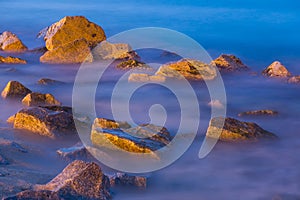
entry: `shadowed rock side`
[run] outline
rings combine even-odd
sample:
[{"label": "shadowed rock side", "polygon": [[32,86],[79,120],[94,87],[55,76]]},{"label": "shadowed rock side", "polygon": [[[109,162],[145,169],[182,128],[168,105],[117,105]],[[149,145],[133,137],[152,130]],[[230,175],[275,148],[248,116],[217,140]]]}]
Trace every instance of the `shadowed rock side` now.
[{"label": "shadowed rock side", "polygon": [[6,64],[25,64],[28,63],[24,60],[16,57],[7,56],[9,57],[4,57],[0,56],[0,64],[3,64],[1,63]]},{"label": "shadowed rock side", "polygon": [[214,64],[215,64],[218,69],[222,71],[232,72],[241,71],[246,71],[250,69],[240,60],[240,59],[233,55],[229,55],[223,54],[218,57],[218,58],[211,62]]},{"label": "shadowed rock side", "polygon": [[0,36],[0,50],[12,52],[19,52],[26,51],[27,49],[27,48],[18,37],[14,34],[8,31],[4,31]]},{"label": "shadowed rock side", "polygon": [[142,188],[146,188],[147,184],[147,178],[142,176],[132,176],[125,173],[118,173],[113,176],[108,179],[110,179],[110,183],[111,187],[118,186],[133,186]]},{"label": "shadowed rock side", "polygon": [[26,87],[19,82],[17,81],[9,81],[4,89],[1,94],[2,98],[17,98],[21,99],[27,95],[27,94],[31,93],[31,90]]},{"label": "shadowed rock side", "polygon": [[50,94],[45,94],[34,92],[29,94],[28,94],[23,98],[22,103],[23,105],[30,106],[42,106],[57,105],[61,105],[61,103],[57,100],[56,100],[54,96]]},{"label": "shadowed rock side", "polygon": [[268,139],[275,139],[278,137],[277,136],[261,128],[261,127],[254,123],[248,122],[244,122],[231,118],[225,118],[225,119],[223,128],[221,123],[224,119],[224,118],[220,117],[216,117],[218,118],[213,118],[210,122],[206,135],[208,137],[214,138],[218,138],[218,134],[220,130],[221,132],[221,136],[220,134],[219,140],[224,141],[236,142],[241,141],[254,141],[265,138]]},{"label": "shadowed rock side", "polygon": [[269,110],[255,110],[253,111],[249,111],[243,112],[238,114],[238,116],[247,116],[251,115],[258,116],[271,116],[278,115],[278,112],[277,111]]},{"label": "shadowed rock side", "polygon": [[276,61],[274,62],[264,70],[263,70],[262,74],[265,76],[270,77],[276,77],[283,78],[290,77],[291,75],[291,74],[284,65],[283,65],[278,61]]},{"label": "shadowed rock side", "polygon": [[77,199],[88,200],[95,199],[103,200],[112,199],[109,190],[110,186],[109,179],[102,172],[101,168],[95,163],[89,163],[82,161],[76,160],[70,164],[58,175],[48,183],[44,185],[36,185],[33,190],[29,190],[18,193],[16,196],[5,198],[7,200],[19,200],[23,199],[40,200],[52,199],[56,200],[71,199]]}]

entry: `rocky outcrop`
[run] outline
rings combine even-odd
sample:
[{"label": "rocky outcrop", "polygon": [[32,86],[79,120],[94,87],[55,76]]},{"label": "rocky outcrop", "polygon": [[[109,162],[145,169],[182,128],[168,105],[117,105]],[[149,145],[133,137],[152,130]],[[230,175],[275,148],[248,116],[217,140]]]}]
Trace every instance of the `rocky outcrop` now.
[{"label": "rocky outcrop", "polygon": [[110,178],[110,183],[111,187],[118,186],[133,186],[141,188],[146,188],[147,184],[147,178],[142,176],[134,176],[124,173],[118,173],[111,177]]},{"label": "rocky outcrop", "polygon": [[[222,141],[238,142],[239,141],[255,141],[257,140],[266,138],[267,139],[275,139],[278,137],[277,136],[261,128],[261,127],[254,123],[248,122],[243,122],[232,118],[228,118],[218,117],[212,119],[207,130],[206,135],[207,137],[216,138],[217,138]],[[221,130],[221,134],[219,138],[218,137],[218,132],[219,134]],[[222,121],[224,121],[224,126],[222,126]]]},{"label": "rocky outcrop", "polygon": [[276,77],[283,78],[290,77],[291,75],[291,74],[284,65],[283,65],[278,61],[276,61],[274,62],[262,72],[263,75],[269,77]]},{"label": "rocky outcrop", "polygon": [[119,69],[152,69],[151,67],[144,63],[139,61],[130,59],[130,60],[123,61],[119,63],[118,63],[116,67]]},{"label": "rocky outcrop", "polygon": [[215,64],[218,69],[222,71],[232,72],[241,71],[246,71],[250,69],[240,60],[240,59],[233,55],[221,54],[218,58],[211,62],[214,64]]},{"label": "rocky outcrop", "polygon": [[143,73],[134,73],[130,74],[128,78],[128,82],[164,82],[166,81],[166,77],[159,75],[151,75]]},{"label": "rocky outcrop", "polygon": [[28,94],[31,93],[31,90],[26,87],[19,82],[17,81],[9,81],[4,89],[1,94],[2,98],[20,98],[20,99],[24,97]]},{"label": "rocky outcrop", "polygon": [[36,185],[33,190],[27,190],[19,193],[15,196],[6,198],[6,200],[19,200],[23,199],[40,200],[44,200],[51,199],[55,200],[72,199],[80,199],[85,200],[96,199],[103,200],[112,199],[109,190],[110,186],[108,177],[104,175],[100,167],[95,163],[89,163],[77,160],[70,164],[58,175],[52,180],[48,183],[44,185]]},{"label": "rocky outcrop", "polygon": [[93,125],[91,136],[91,140],[94,145],[98,147],[102,147],[114,150],[122,150],[130,152],[139,153],[148,153],[153,154],[153,150],[154,151],[163,147],[168,144],[171,140],[170,134],[166,128],[149,124],[144,124],[134,128],[122,129],[115,124],[113,126],[104,124],[99,126],[99,125]]},{"label": "rocky outcrop", "polygon": [[296,76],[294,76],[288,79],[288,83],[290,83],[299,84],[300,82],[300,75]]},{"label": "rocky outcrop", "polygon": [[16,57],[10,57],[12,56],[4,57],[0,56],[0,65],[1,63],[6,64],[25,64],[27,63],[26,60],[21,59]]},{"label": "rocky outcrop", "polygon": [[237,115],[241,117],[242,116],[254,115],[255,116],[271,116],[278,115],[278,112],[273,110],[256,110],[252,111],[248,111],[240,113]]},{"label": "rocky outcrop", "polygon": [[15,115],[13,123],[13,127],[17,129],[22,129],[30,131],[41,135],[51,137],[49,138],[54,138],[58,136],[69,134],[75,134],[75,126],[72,113],[72,109],[68,107],[58,106],[46,106],[44,107],[35,107],[25,108],[21,110]]},{"label": "rocky outcrop", "polygon": [[184,79],[184,78],[190,80],[213,80],[217,75],[215,67],[211,65],[203,63],[203,62],[195,60],[189,59],[181,59],[180,61],[167,64],[161,66],[156,73],[156,75],[164,76],[169,78]]},{"label": "rocky outcrop", "polygon": [[30,93],[25,96],[22,101],[22,104],[28,106],[44,106],[57,105],[61,105],[61,103],[57,100],[55,98],[52,94],[44,94],[36,92],[32,92],[34,93]]},{"label": "rocky outcrop", "polygon": [[42,78],[36,82],[40,85],[49,85],[58,84],[62,84],[63,82],[47,78]]},{"label": "rocky outcrop", "polygon": [[26,51],[27,49],[27,48],[18,37],[14,34],[8,31],[4,31],[0,36],[0,50],[12,52],[19,52]]}]

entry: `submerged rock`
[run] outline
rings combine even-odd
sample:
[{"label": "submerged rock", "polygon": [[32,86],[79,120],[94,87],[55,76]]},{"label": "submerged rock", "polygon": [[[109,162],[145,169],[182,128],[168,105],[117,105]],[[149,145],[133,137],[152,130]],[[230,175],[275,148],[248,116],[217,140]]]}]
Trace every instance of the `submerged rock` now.
[{"label": "submerged rock", "polygon": [[31,93],[31,90],[26,87],[19,82],[17,81],[9,81],[4,89],[1,94],[2,98],[20,98],[20,99],[24,97],[28,94]]},{"label": "submerged rock", "polygon": [[47,78],[42,78],[36,82],[40,85],[48,85],[59,84],[63,83],[63,82]]},{"label": "submerged rock", "polygon": [[[265,138],[272,139],[276,139],[277,137],[276,135],[265,130],[261,128],[261,127],[254,123],[248,122],[243,122],[232,118],[228,118],[218,117],[212,119],[207,130],[206,135],[207,137],[216,138],[217,138],[222,141],[229,141],[233,142],[242,141],[254,141]],[[220,130],[222,131],[220,136],[219,139],[217,134]],[[222,123],[220,123],[224,120],[224,125],[222,128]]]},{"label": "submerged rock", "polygon": [[166,81],[166,77],[159,75],[151,75],[143,73],[134,73],[130,74],[128,78],[128,82],[164,82]]},{"label": "submerged rock", "polygon": [[288,83],[292,83],[299,84],[300,82],[300,75],[296,76],[294,76],[288,79]]},{"label": "submerged rock", "polygon": [[17,36],[11,32],[7,31],[4,31],[0,36],[0,50],[14,52],[19,52],[26,51],[27,49],[27,48]]},{"label": "submerged rock", "polygon": [[22,129],[30,131],[41,135],[46,136],[53,138],[57,136],[69,134],[75,134],[75,126],[72,113],[72,109],[68,107],[58,106],[46,106],[44,107],[35,107],[25,108],[19,111],[15,116],[13,124],[13,127],[17,129]]},{"label": "submerged rock", "polygon": [[123,61],[116,65],[118,66],[115,66],[119,69],[132,69],[136,68],[141,69],[152,69],[151,67],[142,62],[135,60],[130,59],[130,60]]},{"label": "submerged rock", "polygon": [[189,80],[213,80],[217,75],[215,67],[211,65],[203,63],[203,62],[195,60],[189,59],[181,59],[180,61],[167,64],[161,66],[156,73],[156,75],[164,76],[170,78],[174,78],[181,79],[185,78]]},{"label": "submerged rock", "polygon": [[240,60],[240,59],[233,55],[229,55],[223,54],[218,57],[218,58],[211,62],[216,65],[216,66],[219,70],[232,72],[237,71],[245,71],[250,69]]},{"label": "submerged rock", "polygon": [[142,188],[146,188],[147,184],[147,178],[142,176],[132,176],[125,173],[118,173],[111,177],[110,178],[110,183],[111,187],[118,186],[133,186]]},{"label": "submerged rock", "polygon": [[273,62],[269,67],[268,67],[264,70],[263,70],[262,74],[268,77],[280,77],[285,78],[291,76],[291,74],[284,65],[283,65],[278,61]]},{"label": "submerged rock", "polygon": [[10,57],[12,56],[4,57],[0,56],[0,65],[1,63],[8,64],[25,64],[27,63],[26,60],[21,59],[16,57]]},{"label": "submerged rock", "polygon": [[55,98],[52,94],[44,94],[36,92],[35,92],[27,94],[23,99],[21,103],[27,106],[42,106],[57,105],[61,105],[61,103],[57,100]]},{"label": "submerged rock", "polygon": [[279,114],[278,113],[277,111],[269,110],[255,110],[253,111],[248,111],[240,113],[237,115],[240,116],[254,115],[258,116],[269,115],[273,115],[271,116]]}]

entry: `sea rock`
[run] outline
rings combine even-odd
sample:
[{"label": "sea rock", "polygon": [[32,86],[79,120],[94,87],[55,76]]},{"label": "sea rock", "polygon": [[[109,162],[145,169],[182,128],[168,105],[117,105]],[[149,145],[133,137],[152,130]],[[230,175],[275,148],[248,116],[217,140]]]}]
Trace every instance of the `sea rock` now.
[{"label": "sea rock", "polygon": [[165,77],[161,75],[151,75],[143,73],[131,73],[128,78],[128,82],[164,82],[166,81],[166,77]]},{"label": "sea rock", "polygon": [[137,153],[148,153],[152,154],[152,152],[161,148],[168,144],[171,140],[170,134],[166,128],[149,124],[145,124],[137,127],[126,129],[122,129],[117,126],[112,126],[113,128],[110,128],[111,126],[107,126],[103,125],[104,126],[93,125],[91,136],[91,140],[94,145],[98,147],[102,147],[115,150],[121,149],[127,151]]},{"label": "sea rock", "polygon": [[17,113],[14,120],[13,127],[17,129],[22,129],[26,130],[45,136],[52,138],[63,135],[74,134],[75,132],[75,126],[72,113],[72,109],[68,107],[58,106],[46,106],[44,107],[34,107],[24,108]]},{"label": "sea rock", "polygon": [[252,111],[248,111],[240,113],[237,115],[241,117],[242,116],[252,115],[259,116],[265,116],[263,115],[267,116],[270,115],[268,116],[278,115],[278,112],[273,110],[256,110]]},{"label": "sea rock", "polygon": [[0,36],[0,50],[12,52],[19,52],[26,51],[27,49],[27,48],[17,36],[11,32],[7,31],[4,31]]},{"label": "sea rock", "polygon": [[52,94],[44,94],[36,92],[32,92],[34,93],[30,93],[25,96],[22,101],[22,104],[28,106],[42,106],[57,105],[61,105],[61,103],[57,100],[55,98]]},{"label": "sea rock", "polygon": [[119,63],[118,63],[116,67],[119,69],[136,69],[134,68],[143,69],[152,69],[151,67],[142,62],[135,60],[130,59],[130,60],[123,61]]},{"label": "sea rock", "polygon": [[97,118],[94,120],[93,127],[94,129],[98,128],[113,129],[120,129],[118,128],[126,129],[131,128],[131,125],[126,122],[122,121],[117,121],[119,122],[110,119],[102,118]]},{"label": "sea rock", "polygon": [[300,75],[296,76],[294,76],[288,79],[288,83],[292,83],[299,84],[300,82]]},{"label": "sea rock", "polygon": [[84,39],[86,40],[89,47],[93,47],[100,42],[106,39],[105,33],[101,27],[94,23],[89,21],[83,16],[67,16],[59,21],[53,24],[48,28],[46,33],[44,39],[46,43],[46,48],[49,50],[53,50],[59,47],[73,42],[77,40]]},{"label": "sea rock", "polygon": [[132,176],[128,174],[124,173],[116,173],[114,176],[110,177],[110,183],[111,187],[118,186],[133,186],[142,188],[146,188],[147,184],[147,178],[142,176]]},{"label": "sea rock", "polygon": [[250,69],[240,60],[240,59],[233,55],[221,54],[218,58],[211,62],[216,65],[216,66],[219,70],[231,72],[238,71],[246,71]]},{"label": "sea rock", "polygon": [[54,199],[52,200],[75,199],[88,200],[95,199],[103,200],[112,199],[109,190],[110,186],[109,179],[103,173],[100,167],[95,163],[89,163],[82,161],[76,160],[70,164],[58,175],[48,183],[44,185],[36,185],[33,190],[29,190],[18,193],[16,196],[7,198],[5,199],[10,200],[19,200],[24,199],[39,200]]},{"label": "sea rock", "polygon": [[74,63],[91,62],[93,61],[93,57],[88,42],[84,39],[78,39],[80,40],[75,40],[73,41],[60,46],[50,51],[48,51],[40,57],[40,62],[44,63],[57,64],[70,64]]},{"label": "sea rock", "polygon": [[[16,152],[27,153],[28,151],[28,150],[18,143],[17,142],[2,138],[0,138],[0,150],[2,150],[4,154],[5,153],[14,151]],[[2,149],[2,147],[5,147],[5,149]]]},{"label": "sea rock", "polygon": [[49,85],[58,84],[62,84],[63,82],[47,78],[42,78],[36,82],[40,85]]},{"label": "sea rock", "polygon": [[268,67],[264,70],[263,70],[262,74],[268,77],[280,77],[284,78],[292,76],[291,75],[291,74],[284,65],[283,65],[278,61],[273,62],[269,67]]},{"label": "sea rock", "polygon": [[0,65],[1,63],[8,64],[25,64],[27,63],[26,60],[21,59],[16,57],[8,56],[9,57],[4,57],[0,56]]},{"label": "sea rock", "polygon": [[[207,131],[206,134],[207,137],[216,138],[222,141],[238,142],[239,141],[254,141],[265,138],[274,139],[278,138],[277,137],[277,136],[261,128],[261,127],[254,123],[248,122],[244,122],[231,118],[216,117],[211,120]],[[220,130],[222,131],[220,137],[218,138],[218,134]],[[224,121],[224,125],[222,128],[222,121]]]},{"label": "sea rock", "polygon": [[217,75],[215,67],[211,65],[203,63],[203,62],[195,60],[189,59],[181,59],[180,61],[167,64],[161,66],[156,73],[156,75],[164,76],[170,78],[184,79],[185,78],[189,80],[213,80]]},{"label": "sea rock", "polygon": [[79,143],[71,147],[65,148],[61,148],[56,151],[59,156],[63,159],[68,161],[73,160],[80,159],[80,160],[89,158],[91,156],[86,148],[82,143]]},{"label": "sea rock", "polygon": [[20,99],[24,97],[28,94],[31,93],[31,90],[26,87],[19,82],[17,81],[9,81],[4,89],[1,94],[2,98],[20,98]]}]

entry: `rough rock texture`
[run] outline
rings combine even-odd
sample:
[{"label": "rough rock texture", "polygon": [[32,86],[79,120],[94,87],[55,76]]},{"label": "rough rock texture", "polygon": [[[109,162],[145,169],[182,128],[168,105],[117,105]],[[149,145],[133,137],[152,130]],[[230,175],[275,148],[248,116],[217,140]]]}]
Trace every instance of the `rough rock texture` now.
[{"label": "rough rock texture", "polygon": [[59,63],[70,64],[74,63],[91,62],[93,61],[93,57],[88,43],[85,39],[79,39],[68,43],[64,43],[64,45],[58,47],[50,51],[48,51],[40,57],[40,61],[44,63],[58,64]]},{"label": "rough rock texture", "polygon": [[208,129],[206,133],[207,137],[217,138],[217,133],[216,131],[222,130],[219,140],[224,141],[231,141],[233,142],[238,141],[259,140],[257,139],[268,138],[273,139],[277,138],[277,136],[263,129],[259,126],[257,124],[248,122],[244,122],[231,118],[226,118],[223,127],[221,127],[221,121],[225,119],[221,117],[216,117],[218,118],[213,118],[210,122]]},{"label": "rough rock texture", "polygon": [[278,61],[273,62],[269,67],[268,67],[264,70],[263,70],[262,74],[269,77],[283,77],[283,78],[291,76],[291,74],[284,65],[283,65]]},{"label": "rough rock texture", "polygon": [[296,76],[294,76],[288,79],[288,83],[294,83],[299,84],[300,82],[300,75]]},{"label": "rough rock texture", "polygon": [[89,158],[91,155],[90,156],[89,152],[82,143],[79,143],[71,147],[65,148],[61,148],[56,151],[59,156],[63,159],[68,161],[73,160],[80,159],[80,160]]},{"label": "rough rock texture", "polygon": [[277,111],[269,110],[256,110],[252,111],[248,111],[240,113],[237,115],[240,116],[254,115],[258,116],[269,115],[273,116],[271,115],[277,115],[278,113]]},{"label": "rough rock texture", "polygon": [[0,36],[0,50],[14,52],[21,52],[27,50],[27,48],[18,37],[14,34],[8,31],[4,31]]},{"label": "rough rock texture", "polygon": [[166,81],[166,77],[165,77],[161,75],[152,75],[141,73],[134,73],[130,74],[128,78],[128,82],[150,82],[148,81],[155,82],[164,82]]},{"label": "rough rock texture", "polygon": [[72,109],[68,107],[52,106],[46,106],[44,107],[35,107],[25,108],[21,110],[15,115],[14,124],[13,123],[14,128],[27,130],[35,133],[53,138],[62,134],[75,134],[75,126],[72,114]]},{"label": "rough rock texture", "polygon": [[94,128],[99,128],[112,129],[116,129],[120,128],[125,129],[131,128],[130,124],[126,123],[128,122],[120,121],[116,122],[116,121],[104,118],[97,118],[94,120],[93,127]]},{"label": "rough rock texture", "polygon": [[16,57],[7,56],[9,57],[4,57],[0,56],[0,65],[1,63],[8,64],[25,64],[28,63],[24,60]]},{"label": "rough rock texture", "polygon": [[70,164],[58,175],[52,180],[48,183],[44,185],[36,185],[34,190],[29,190],[18,193],[16,196],[12,197],[6,198],[7,200],[32,199],[41,200],[52,199],[56,200],[71,199],[91,200],[92,199],[106,200],[111,198],[109,190],[110,186],[109,180],[102,172],[101,168],[95,163],[87,163],[82,161],[76,160]]},{"label": "rough rock texture", "polygon": [[131,69],[135,68],[142,69],[152,69],[151,67],[142,62],[135,60],[130,59],[130,60],[123,61],[116,65],[118,66],[115,66],[119,69]]},{"label": "rough rock texture", "polygon": [[159,75],[171,78],[183,79],[184,78],[191,80],[212,80],[217,76],[215,67],[212,67],[214,66],[203,63],[203,62],[190,59],[181,59],[180,61],[167,64],[161,66],[156,73],[156,75]]},{"label": "rough rock texture", "polygon": [[218,57],[218,58],[211,62],[214,63],[219,70],[227,71],[231,72],[236,71],[245,71],[250,69],[240,60],[240,59],[233,55],[229,55],[223,54]]},{"label": "rough rock texture", "polygon": [[[116,150],[121,149],[129,152],[142,153],[153,153],[153,151],[161,148],[168,144],[171,140],[170,134],[166,128],[153,125],[149,124],[145,124],[137,127],[126,129],[120,129],[120,127],[115,126],[107,126],[105,125],[101,126],[97,125],[93,125],[91,136],[91,140],[94,145],[100,147],[104,147],[110,149]],[[110,129],[109,127],[114,127]]]},{"label": "rough rock texture", "polygon": [[36,92],[35,92],[27,94],[23,99],[21,103],[27,106],[42,106],[57,105],[61,105],[61,103],[57,100],[55,98],[52,94],[44,94]]},{"label": "rough rock texture", "polygon": [[48,28],[46,33],[44,39],[46,43],[46,47],[48,50],[52,50],[56,48],[67,44],[80,39],[85,39],[90,47],[94,46],[98,43],[106,39],[105,33],[101,27],[94,23],[89,21],[83,16],[67,16],[59,21],[53,24]]},{"label": "rough rock texture", "polygon": [[47,78],[42,78],[36,82],[40,85],[48,85],[59,84],[63,83],[63,82]]},{"label": "rough rock texture", "polygon": [[5,98],[20,98],[20,99],[24,97],[29,93],[31,93],[31,90],[26,87],[19,82],[17,81],[9,81],[4,89],[1,94],[2,97]]},{"label": "rough rock texture", "polygon": [[147,184],[147,178],[142,176],[132,176],[125,173],[117,173],[117,174],[111,177],[110,178],[110,183],[111,187],[116,186],[134,186],[142,188],[146,188]]}]

